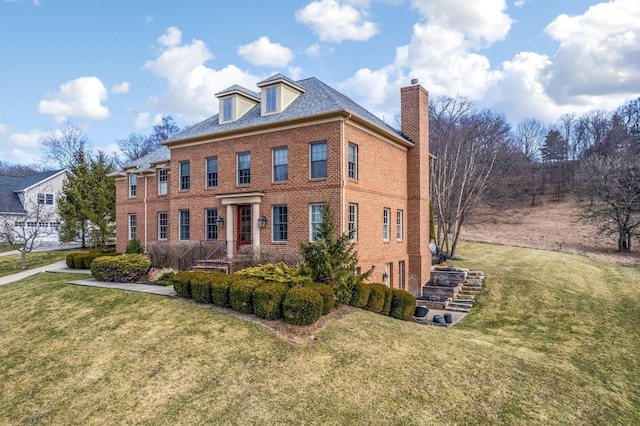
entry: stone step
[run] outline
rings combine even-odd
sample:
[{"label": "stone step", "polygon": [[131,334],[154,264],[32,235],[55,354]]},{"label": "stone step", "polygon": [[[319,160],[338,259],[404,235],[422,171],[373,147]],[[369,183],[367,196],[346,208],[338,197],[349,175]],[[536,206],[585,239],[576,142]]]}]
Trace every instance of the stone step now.
[{"label": "stone step", "polygon": [[473,301],[467,301],[461,300],[463,301],[455,300],[448,304],[448,306],[460,306],[469,307],[469,308],[473,307]]},{"label": "stone step", "polygon": [[462,312],[469,313],[471,309],[470,307],[457,306],[453,306],[449,305],[451,306],[447,306],[446,310],[457,312]]}]

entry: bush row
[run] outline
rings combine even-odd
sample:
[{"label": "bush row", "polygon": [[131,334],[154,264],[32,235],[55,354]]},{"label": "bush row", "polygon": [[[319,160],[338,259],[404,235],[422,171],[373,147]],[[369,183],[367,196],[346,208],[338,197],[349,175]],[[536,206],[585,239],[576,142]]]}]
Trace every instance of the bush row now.
[{"label": "bush row", "polygon": [[174,289],[179,297],[190,298],[197,302],[204,303],[212,303],[218,306],[229,307],[236,311],[255,315],[261,318],[272,320],[282,319],[289,324],[306,325],[311,324],[318,320],[322,315],[330,312],[334,305],[335,297],[331,286],[319,284],[310,284],[304,287],[290,287],[284,283],[267,281],[253,277],[236,274],[229,275],[218,272],[185,271],[175,274],[173,278]]},{"label": "bush row", "polygon": [[94,278],[99,281],[116,282],[129,283],[138,281],[150,268],[151,263],[145,255],[141,254],[124,254],[117,256],[105,256],[99,257],[92,261],[90,267],[91,272]]},{"label": "bush row", "polygon": [[89,269],[92,261],[98,257],[107,256],[116,256],[119,254],[115,252],[115,249],[105,249],[101,250],[93,250],[88,252],[84,251],[73,252],[69,253],[66,257],[66,264],[68,268],[75,269]]},{"label": "bush row", "polygon": [[355,307],[364,309],[403,320],[411,320],[415,311],[416,303],[416,299],[409,293],[402,290],[390,288],[383,284],[377,283],[372,284],[360,283],[356,283],[353,288],[352,296],[350,301],[350,305]]}]

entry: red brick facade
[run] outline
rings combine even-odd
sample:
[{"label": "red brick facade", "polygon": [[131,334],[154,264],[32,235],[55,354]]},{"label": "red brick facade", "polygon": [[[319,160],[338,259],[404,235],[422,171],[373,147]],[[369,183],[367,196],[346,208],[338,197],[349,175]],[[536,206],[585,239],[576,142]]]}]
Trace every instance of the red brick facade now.
[{"label": "red brick facade", "polygon": [[[206,240],[206,208],[215,208],[226,223],[218,230],[218,239],[237,241],[239,204],[255,204],[251,211],[251,238],[254,244],[276,251],[296,251],[300,241],[310,241],[310,204],[329,203],[340,231],[347,232],[349,224],[349,205],[357,205],[357,249],[362,270],[375,266],[372,280],[382,282],[384,273],[388,275],[387,281],[393,288],[403,288],[416,294],[429,277],[431,258],[428,246],[429,209],[428,172],[429,165],[427,92],[417,84],[402,89],[402,130],[411,140],[392,134],[345,110],[284,124],[276,122],[271,125],[225,133],[170,141],[170,164],[167,195],[158,195],[158,174],[153,168],[137,177],[136,197],[129,197],[128,172],[139,173],[134,169],[126,169],[117,181],[117,249],[124,252],[129,234],[129,214],[136,214],[136,237],[144,244],[158,241],[158,212],[166,212],[168,217],[168,242],[180,241],[179,210],[189,210],[189,242]],[[317,142],[327,142],[327,178],[314,179],[310,177],[310,145]],[[273,182],[273,148],[288,148],[288,179],[284,182]],[[273,241],[273,205],[287,207],[287,241]],[[238,153],[250,153],[250,184],[238,184]],[[218,185],[214,188],[206,188],[206,161],[207,157],[218,157]],[[186,161],[190,164],[190,189],[180,190],[179,164]],[[356,179],[349,178],[349,144],[357,146]],[[384,238],[383,219],[385,208],[388,213],[388,238]],[[269,223],[261,229],[257,225],[258,216],[265,215]],[[400,237],[398,222],[399,215],[402,223]]]}]

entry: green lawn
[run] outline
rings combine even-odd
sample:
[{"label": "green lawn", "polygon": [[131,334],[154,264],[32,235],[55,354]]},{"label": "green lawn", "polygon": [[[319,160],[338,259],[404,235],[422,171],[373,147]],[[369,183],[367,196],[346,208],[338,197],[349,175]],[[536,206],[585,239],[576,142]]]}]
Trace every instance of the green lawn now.
[{"label": "green lawn", "polygon": [[[55,251],[32,252],[27,254],[27,268],[30,269],[48,265],[64,259],[71,250],[53,250]],[[0,256],[0,276],[4,276],[20,272],[21,258],[21,254],[11,254],[13,255]]]},{"label": "green lawn", "polygon": [[43,274],[0,288],[0,424],[186,424],[383,424],[640,424],[640,271],[599,263],[579,256],[526,249],[463,243],[458,254],[466,259],[455,264],[485,271],[488,279],[478,304],[464,322],[451,329],[419,325],[361,311],[331,322],[317,334],[317,343],[301,347],[281,339],[265,327],[179,300],[142,294],[66,285],[67,280],[78,279],[78,275]]}]

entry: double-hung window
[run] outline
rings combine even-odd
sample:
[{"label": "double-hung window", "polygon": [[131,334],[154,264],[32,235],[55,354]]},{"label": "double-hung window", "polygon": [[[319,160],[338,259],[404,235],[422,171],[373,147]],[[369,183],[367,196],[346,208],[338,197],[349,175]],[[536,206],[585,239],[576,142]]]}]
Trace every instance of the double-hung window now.
[{"label": "double-hung window", "polygon": [[180,240],[190,240],[190,210],[179,210],[179,222],[180,236]]},{"label": "double-hung window", "polygon": [[168,219],[167,212],[158,212],[158,239],[161,240],[167,240],[168,234]]},{"label": "double-hung window", "polygon": [[129,174],[129,197],[136,197],[137,193],[137,175],[135,174]]},{"label": "double-hung window", "polygon": [[128,240],[132,240],[136,238],[137,224],[137,215],[135,214],[129,214],[128,217]]},{"label": "double-hung window", "polygon": [[350,203],[348,206],[348,231],[351,236],[351,241],[357,241],[358,236],[357,235],[358,211],[358,205]]},{"label": "double-hung window", "polygon": [[276,100],[276,89],[277,88],[274,87],[266,89],[266,112],[269,113],[275,112],[277,111]]},{"label": "double-hung window", "polygon": [[164,169],[160,169],[162,170],[158,170],[158,195],[165,195],[167,194],[168,186],[168,170]]},{"label": "double-hung window", "polygon": [[190,190],[190,161],[181,161],[179,163],[180,185],[180,190]]},{"label": "double-hung window", "polygon": [[211,157],[206,159],[206,188],[213,188],[218,186],[218,157]]},{"label": "double-hung window", "polygon": [[312,143],[310,146],[310,166],[311,168],[310,173],[312,179],[323,178],[327,177],[327,142],[320,142],[318,143]]},{"label": "double-hung window", "polygon": [[388,208],[384,208],[383,211],[383,240],[385,241],[389,241],[390,239],[390,209]]},{"label": "double-hung window", "polygon": [[207,208],[206,211],[206,240],[218,240],[218,227],[217,223],[218,215],[217,208]]},{"label": "double-hung window", "polygon": [[273,182],[282,182],[288,180],[288,147],[282,147],[273,149]]},{"label": "double-hung window", "polygon": [[397,234],[396,238],[398,242],[403,240],[403,221],[404,223],[403,216],[403,210],[397,210],[397,219],[396,223],[397,227]]},{"label": "double-hung window", "polygon": [[272,214],[273,220],[273,241],[288,241],[288,209],[287,205],[274,205]]},{"label": "double-hung window", "polygon": [[238,153],[237,156],[237,177],[238,185],[245,185],[250,184],[251,168],[250,166],[251,162],[250,153]]},{"label": "double-hung window", "polygon": [[358,148],[356,144],[349,143],[348,150],[348,175],[349,179],[353,180],[357,180],[357,170]]},{"label": "double-hung window", "polygon": [[37,196],[37,203],[40,205],[53,205],[54,203],[54,194],[50,193],[38,193]]},{"label": "double-hung window", "polygon": [[322,223],[323,219],[323,212],[324,204],[320,203],[321,204],[310,204],[310,241],[316,241],[317,234]]}]

